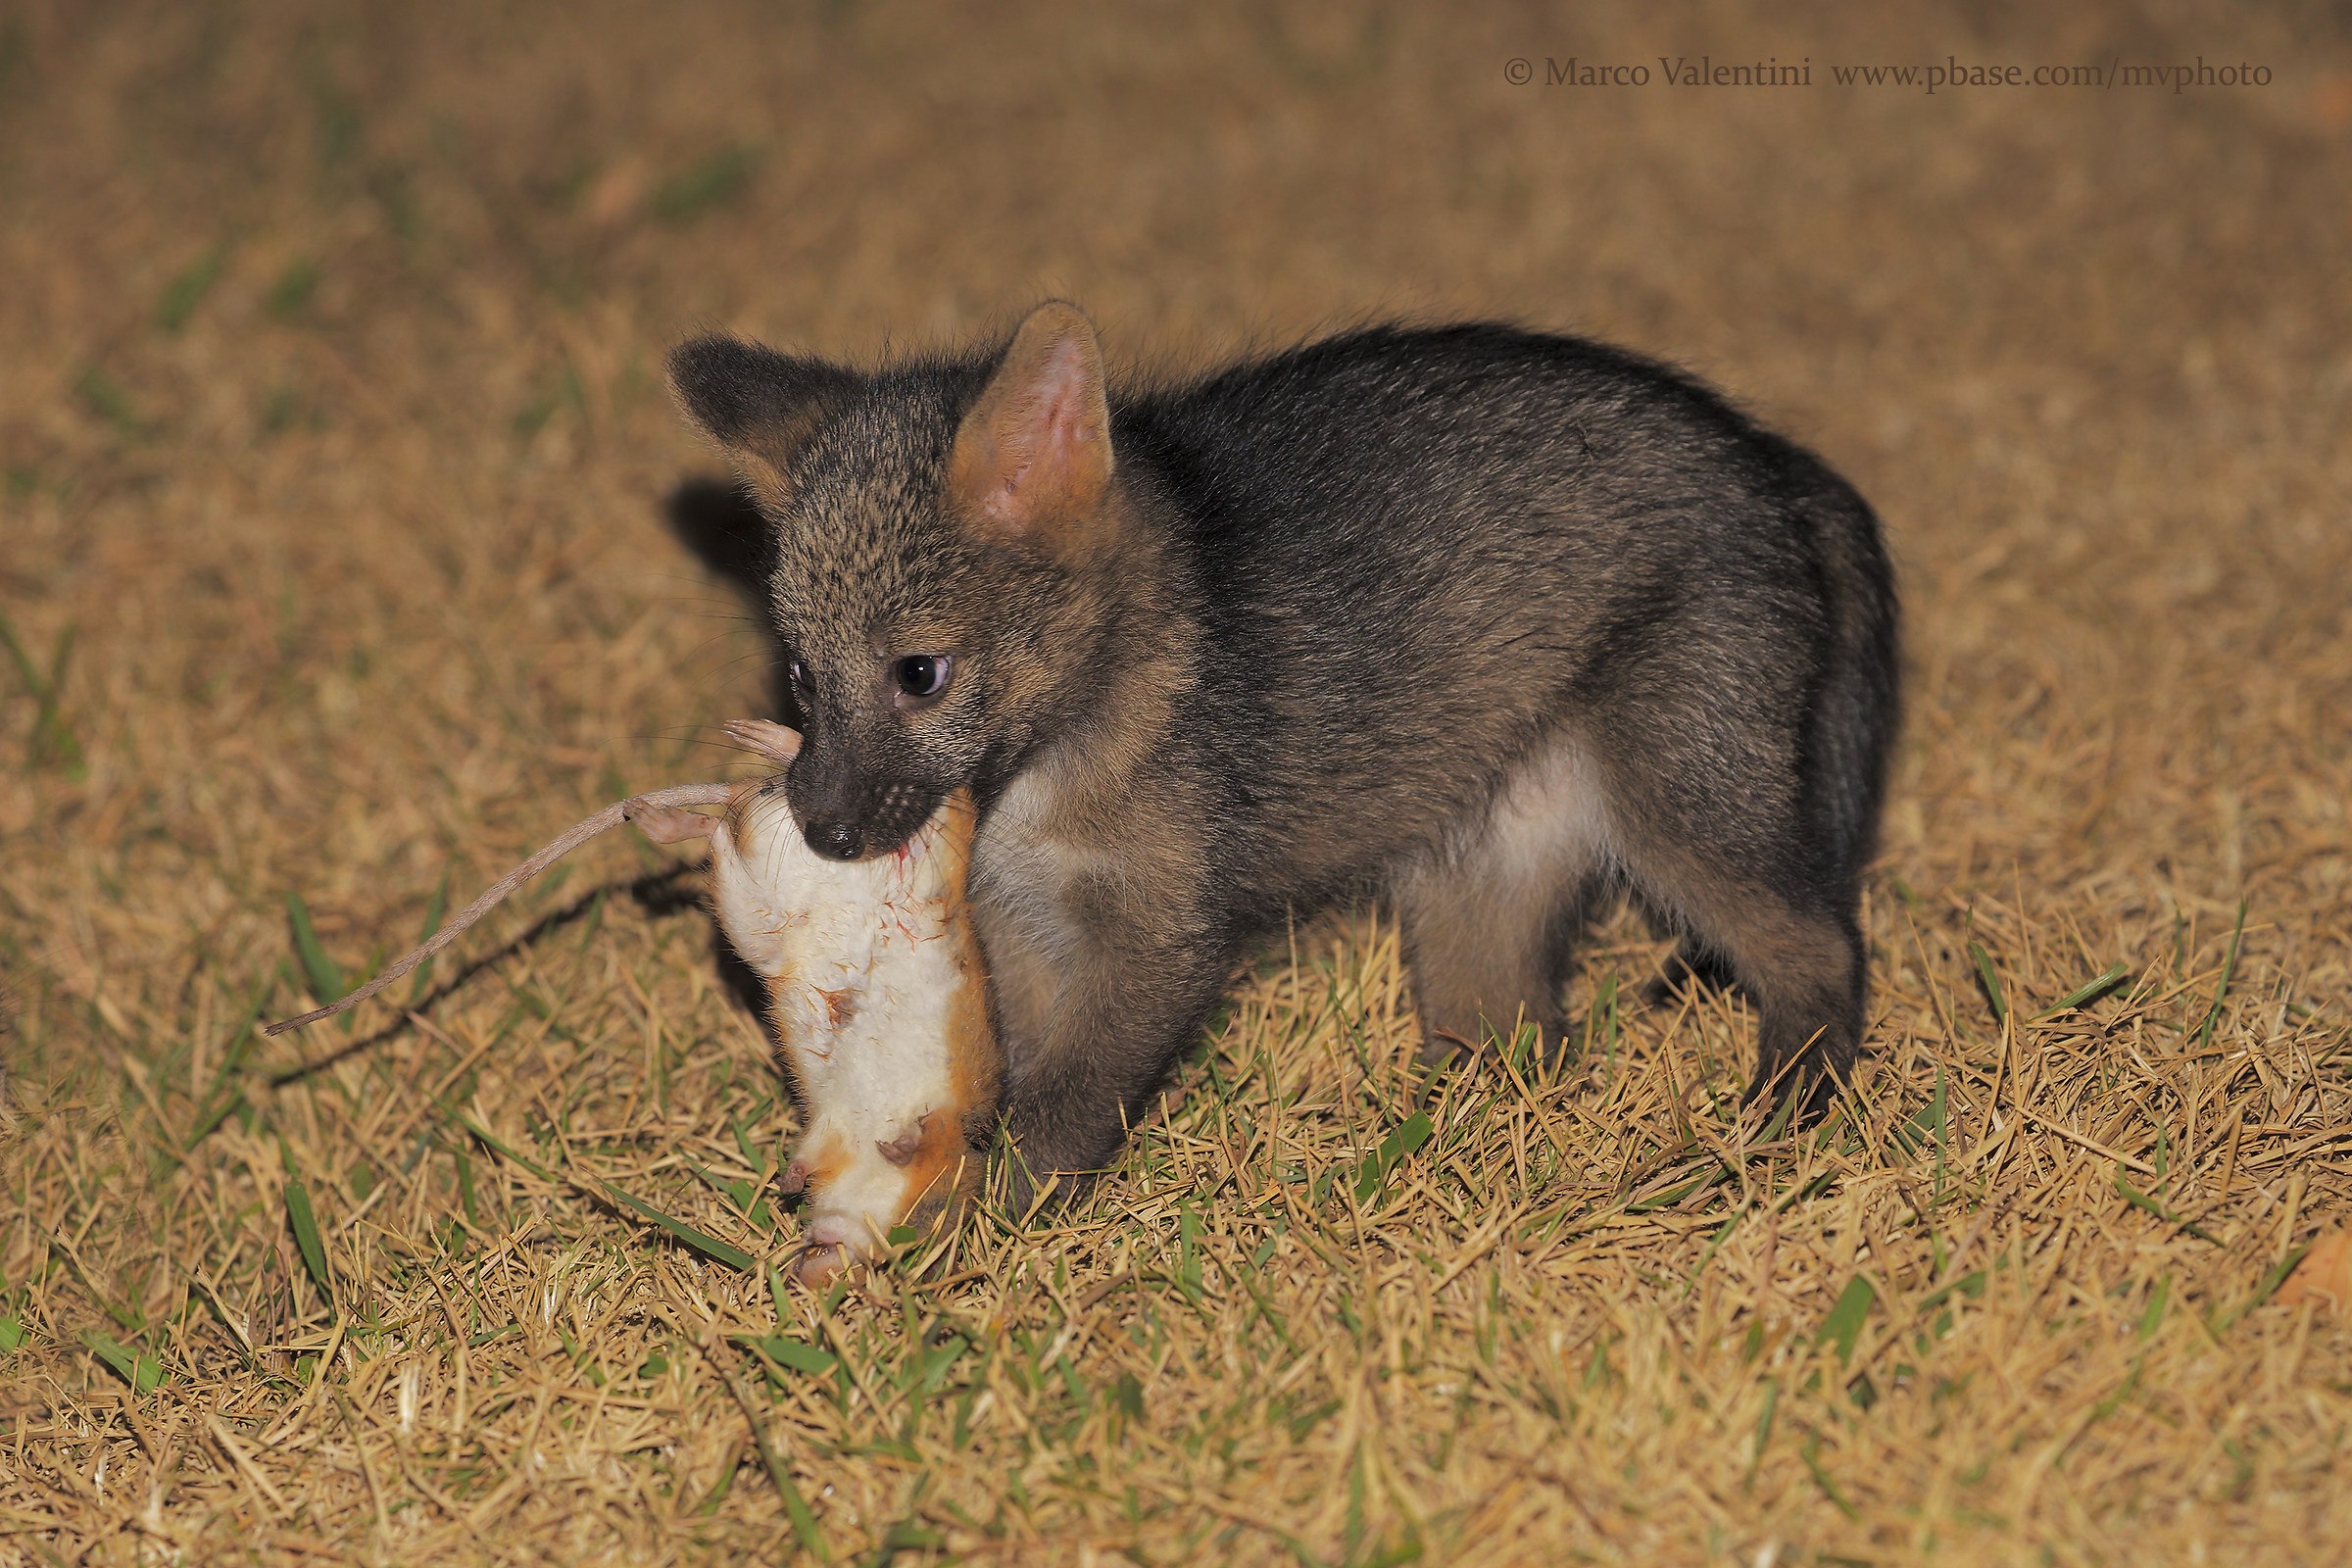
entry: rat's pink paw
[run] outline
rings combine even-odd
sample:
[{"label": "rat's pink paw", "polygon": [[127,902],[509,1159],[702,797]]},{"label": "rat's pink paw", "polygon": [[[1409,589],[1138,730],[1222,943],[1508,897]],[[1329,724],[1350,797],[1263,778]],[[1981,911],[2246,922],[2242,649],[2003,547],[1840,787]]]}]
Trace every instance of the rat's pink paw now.
[{"label": "rat's pink paw", "polygon": [[671,845],[709,837],[714,825],[712,818],[700,812],[678,808],[662,807],[633,807],[626,811],[627,817],[648,839],[657,844]]},{"label": "rat's pink paw", "polygon": [[819,1289],[829,1285],[847,1270],[854,1257],[849,1250],[839,1246],[820,1246],[810,1245],[802,1251],[794,1267],[795,1277],[804,1285]]},{"label": "rat's pink paw", "polygon": [[862,1259],[875,1242],[869,1228],[857,1216],[836,1212],[818,1215],[808,1225],[803,1251],[795,1268],[796,1276],[808,1285],[819,1286],[829,1283],[852,1264]]},{"label": "rat's pink paw", "polygon": [[753,753],[781,765],[789,765],[802,746],[801,733],[781,724],[758,719],[734,719],[726,721],[723,728],[729,738]]}]

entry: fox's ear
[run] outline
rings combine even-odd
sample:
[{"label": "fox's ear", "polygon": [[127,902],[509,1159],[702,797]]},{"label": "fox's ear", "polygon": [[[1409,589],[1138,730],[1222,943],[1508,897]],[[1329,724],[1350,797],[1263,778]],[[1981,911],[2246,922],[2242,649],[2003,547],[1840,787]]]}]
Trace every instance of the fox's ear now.
[{"label": "fox's ear", "polygon": [[960,514],[975,527],[997,537],[1061,550],[1080,545],[1106,492],[1113,467],[1102,351],[1092,321],[1073,305],[1054,300],[1031,312],[957,431],[949,471],[949,490]]},{"label": "fox's ear", "polygon": [[711,336],[689,341],[672,350],[667,363],[671,381],[690,418],[722,446],[760,500],[777,507],[789,499],[786,473],[791,457],[835,407],[855,390],[858,379],[856,373],[817,360],[782,354],[733,337]]}]

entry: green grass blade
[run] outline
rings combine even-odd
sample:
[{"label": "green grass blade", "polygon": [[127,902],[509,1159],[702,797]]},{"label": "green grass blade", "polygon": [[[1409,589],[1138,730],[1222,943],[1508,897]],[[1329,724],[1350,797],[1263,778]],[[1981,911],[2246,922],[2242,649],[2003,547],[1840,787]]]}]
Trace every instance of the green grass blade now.
[{"label": "green grass blade", "polygon": [[452,1150],[459,1185],[461,1203],[467,1224],[478,1233],[485,1229],[482,1209],[473,1175],[472,1162],[461,1143]]},{"label": "green grass blade", "polygon": [[307,1270],[323,1294],[332,1297],[332,1286],[325,1251],[306,1184],[300,1178],[291,1178],[284,1185],[284,1199],[290,1224]]},{"label": "green grass blade", "polygon": [[716,1261],[741,1272],[757,1275],[757,1262],[749,1253],[677,1219],[629,1195],[609,1182],[597,1184],[612,1200],[666,1232],[682,1243]]},{"label": "green grass blade", "polygon": [[2225,963],[2213,1000],[2197,1033],[2192,1050],[2201,1051],[2208,1045],[2221,1014],[2223,1004],[2238,959],[2248,906],[2242,898]]},{"label": "green grass blade", "polygon": [[2115,1183],[2118,1193],[2130,1203],[2212,1245],[2222,1245],[2215,1237],[2200,1227],[2181,1218],[2149,1195],[2139,1193],[2130,1182],[2120,1163],[2116,1169]]},{"label": "green grass blade", "polygon": [[1416,1111],[1388,1135],[1372,1154],[1366,1156],[1360,1164],[1354,1189],[1358,1202],[1368,1202],[1378,1193],[1392,1170],[1430,1140],[1435,1128],[1426,1112]]},{"label": "green grass blade", "polygon": [[182,1154],[192,1153],[199,1145],[229,1118],[235,1115],[249,1103],[240,1092],[217,1099],[199,1119],[185,1141]]},{"label": "green grass blade", "polygon": [[2132,973],[2130,966],[2119,960],[2036,1015],[2035,1020],[2045,1019],[2082,1006],[2102,997],[2131,979]]},{"label": "green grass blade", "polygon": [[1916,1300],[1914,1310],[1923,1313],[1940,1305],[1955,1293],[1973,1299],[1982,1297],[1987,1283],[1986,1274],[1982,1270],[1977,1270],[1946,1283]]},{"label": "green grass blade", "polygon": [[732,1342],[753,1349],[781,1366],[809,1375],[821,1375],[831,1372],[839,1361],[833,1353],[791,1337],[782,1335],[763,1336],[737,1334],[728,1336]]},{"label": "green grass blade", "polygon": [[224,268],[227,252],[226,245],[217,243],[172,279],[159,299],[156,310],[156,322],[166,333],[176,333],[184,326],[219,279]]},{"label": "green grass blade", "polygon": [[86,1331],[79,1336],[82,1343],[95,1353],[131,1387],[135,1395],[143,1396],[151,1393],[167,1379],[159,1359],[152,1354],[135,1351],[100,1332]]},{"label": "green grass blade", "polygon": [[1857,1521],[1860,1517],[1858,1510],[1839,1491],[1830,1479],[1818,1461],[1818,1439],[1808,1441],[1800,1450],[1800,1455],[1820,1491],[1849,1521]]},{"label": "green grass blade", "polygon": [[265,309],[273,317],[281,320],[290,320],[300,316],[315,294],[321,277],[321,270],[315,260],[304,257],[291,261],[274,281],[264,300]]},{"label": "green grass blade", "polygon": [[1645,1213],[1669,1207],[1681,1202],[1701,1190],[1708,1189],[1732,1178],[1731,1168],[1718,1162],[1712,1170],[1668,1190],[1627,1204],[1626,1213]]},{"label": "green grass blade", "polygon": [[347,993],[349,986],[340,968],[325,952],[318,939],[306,905],[298,894],[290,892],[285,896],[292,943],[308,986],[320,1006],[335,1002]]},{"label": "green grass blade", "polygon": [[77,635],[77,623],[70,623],[60,632],[46,676],[42,673],[5,615],[0,615],[0,650],[7,652],[37,710],[27,740],[27,764],[36,768],[55,763],[76,777],[82,774],[84,759],[79,740],[63,712],[61,690]]},{"label": "green grass blade", "polygon": [[711,209],[731,204],[748,186],[760,162],[759,152],[747,146],[730,143],[656,188],[644,206],[649,216],[664,223],[682,224]]},{"label": "green grass blade", "polygon": [[452,1117],[470,1134],[487,1148],[517,1164],[542,1180],[553,1183],[558,1180],[548,1169],[488,1132],[469,1118],[454,1112]]},{"label": "green grass blade", "polygon": [[1996,1023],[2005,1027],[2008,1021],[2008,1007],[2003,990],[1986,950],[1979,943],[1972,940],[1968,945],[1967,950],[1984,993],[1993,1010]]},{"label": "green grass blade", "polygon": [[49,694],[48,686],[35,663],[16,634],[13,623],[4,613],[0,613],[0,650],[6,651],[28,694],[37,703],[45,701]]},{"label": "green grass blade", "polygon": [[132,1379],[134,1358],[130,1351],[107,1335],[93,1330],[81,1332],[79,1340],[127,1382]]},{"label": "green grass blade", "polygon": [[72,771],[79,771],[84,760],[79,741],[62,709],[62,690],[78,632],[78,622],[70,622],[63,628],[55,646],[33,731],[33,760],[36,764],[55,762]]},{"label": "green grass blade", "polygon": [[239,1027],[222,1049],[221,1058],[204,1095],[204,1106],[182,1145],[179,1155],[183,1158],[247,1102],[242,1091],[229,1089],[228,1085],[260,1039],[257,1028],[264,1006],[277,978],[274,971],[265,974],[254,988]]},{"label": "green grass blade", "polygon": [[86,408],[124,436],[137,437],[144,433],[146,426],[143,418],[121,384],[96,366],[86,366],[75,379],[74,388]]},{"label": "green grass blade", "polygon": [[1945,1126],[1948,1112],[1943,1079],[1939,1073],[1936,1089],[1930,1100],[1894,1130],[1893,1140],[1898,1151],[1906,1156],[1911,1156],[1937,1144]]},{"label": "green grass blade", "polygon": [[831,1561],[831,1555],[811,1510],[769,1442],[765,1428],[740,1378],[722,1368],[720,1373],[749,1425],[752,1440],[763,1468],[780,1497],[802,1549],[821,1561]]},{"label": "green grass blade", "polygon": [[1765,1391],[1762,1408],[1752,1440],[1751,1460],[1742,1483],[1743,1491],[1751,1488],[1767,1448],[1774,1424],[1780,1391],[1780,1383],[1778,1377],[1768,1377],[1765,1381]]},{"label": "green grass blade", "polygon": [[2307,1243],[2293,1249],[2262,1277],[2251,1294],[2245,1300],[2223,1316],[2217,1324],[2217,1330],[2226,1329],[2268,1300],[2304,1258],[2312,1244]]},{"label": "green grass blade", "polygon": [[1816,1345],[1835,1345],[1841,1365],[1849,1361],[1870,1309],[1875,1300],[1875,1289],[1861,1275],[1851,1278],[1824,1321],[1816,1337]]},{"label": "green grass blade", "polygon": [[[436,934],[445,916],[450,883],[449,873],[446,869],[429,904],[422,926],[415,946],[420,946]],[[415,972],[410,991],[410,1002],[413,1006],[425,996],[436,959],[428,957]]]}]

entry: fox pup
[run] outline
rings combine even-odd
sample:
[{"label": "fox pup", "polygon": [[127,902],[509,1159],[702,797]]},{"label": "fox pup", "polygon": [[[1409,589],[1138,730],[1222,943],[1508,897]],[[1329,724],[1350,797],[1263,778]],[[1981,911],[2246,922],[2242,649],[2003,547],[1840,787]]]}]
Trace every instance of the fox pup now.
[{"label": "fox pup", "polygon": [[1896,721],[1897,602],[1876,516],[1836,472],[1681,372],[1598,343],[1489,324],[1361,329],[1183,381],[1113,383],[1088,317],[1057,301],[1036,309],[1006,342],[858,369],[716,336],[678,347],[670,373],[689,416],[723,447],[773,531],[769,603],[807,740],[787,779],[791,807],[817,854],[850,861],[890,856],[956,790],[977,803],[969,895],[1006,1054],[1003,1115],[1028,1174],[1101,1170],[1218,1002],[1238,961],[1292,914],[1369,895],[1396,909],[1431,1058],[1533,1023],[1555,1050],[1571,1036],[1561,1000],[1569,935],[1592,897],[1622,888],[1682,936],[1674,973],[1739,982],[1760,1016],[1754,1095],[1788,1095],[1818,1115],[1858,1055],[1867,961],[1856,911]]},{"label": "fox pup", "polygon": [[[709,837],[714,908],[729,942],[767,986],[772,1025],[808,1113],[803,1142],[781,1178],[786,1193],[805,1193],[805,1247],[795,1270],[805,1280],[821,1283],[854,1258],[875,1254],[893,1226],[926,1226],[951,1213],[977,1189],[996,1115],[1003,1062],[989,1017],[985,973],[963,896],[975,815],[968,791],[952,792],[894,852],[853,860],[814,854],[792,817],[784,792],[764,782],[738,786],[717,820],[683,810],[635,810],[631,818],[658,843]],[[731,737],[778,764],[791,764],[801,737],[781,724],[736,721],[727,726]]]}]

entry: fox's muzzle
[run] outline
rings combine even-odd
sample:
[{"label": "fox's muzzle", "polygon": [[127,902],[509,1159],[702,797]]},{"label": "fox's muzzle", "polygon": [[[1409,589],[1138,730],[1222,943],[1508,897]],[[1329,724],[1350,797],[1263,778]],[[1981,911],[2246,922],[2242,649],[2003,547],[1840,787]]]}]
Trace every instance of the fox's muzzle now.
[{"label": "fox's muzzle", "polygon": [[788,797],[807,843],[817,854],[843,861],[894,853],[918,831],[936,809],[945,792],[923,784],[876,778],[859,769],[843,750],[820,743],[805,746],[788,775]]}]

